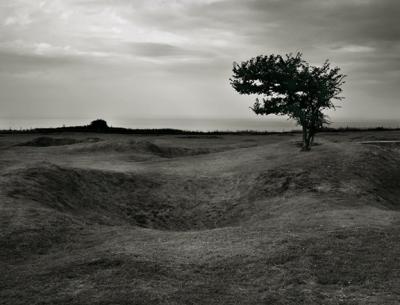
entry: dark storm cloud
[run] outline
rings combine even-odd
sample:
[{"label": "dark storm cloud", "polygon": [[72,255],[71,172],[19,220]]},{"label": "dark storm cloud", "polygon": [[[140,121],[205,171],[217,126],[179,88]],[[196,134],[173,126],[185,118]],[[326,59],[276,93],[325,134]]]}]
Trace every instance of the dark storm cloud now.
[{"label": "dark storm cloud", "polygon": [[[398,1],[394,0],[370,1],[364,0],[354,1],[319,1],[315,0],[295,1],[286,0],[280,1],[265,1],[257,0],[250,3],[253,11],[258,15],[258,20],[267,19],[271,20],[280,24],[281,28],[290,31],[290,35],[310,36],[308,40],[317,39],[321,42],[329,42],[333,37],[335,41],[357,44],[357,43],[363,43],[369,44],[379,42],[398,42],[400,37],[400,28],[398,24],[398,17],[400,13],[400,6]],[[311,37],[311,33],[318,33],[318,37]]]},{"label": "dark storm cloud", "polygon": [[139,43],[135,42],[130,44],[133,56],[134,55],[145,57],[155,58],[162,57],[174,57],[178,58],[193,57],[199,57],[197,58],[212,56],[212,52],[208,52],[197,50],[192,50],[183,48],[169,44],[163,43],[145,42]]},{"label": "dark storm cloud", "polygon": [[186,18],[164,22],[176,30],[189,31],[193,29],[183,23],[190,23],[193,27],[232,30],[241,37],[247,37],[249,43],[268,46],[269,41],[276,42],[282,46],[291,46],[295,47],[301,44],[318,46],[322,44],[332,45],[333,48],[348,44],[355,45],[371,45],[384,48],[399,43],[400,35],[400,27],[398,21],[400,14],[400,3],[396,0],[369,1],[355,0],[324,1],[318,0],[253,0],[251,1],[223,1],[202,5],[193,6],[188,8]]},{"label": "dark storm cloud", "polygon": [[183,49],[176,46],[173,46],[169,44],[155,43],[133,43],[131,44],[133,53],[136,55],[148,57],[152,57],[173,56],[179,56],[185,53]]},{"label": "dark storm cloud", "polygon": [[[231,51],[247,49],[259,50],[264,52],[277,51],[284,51],[288,52],[303,51],[306,57],[310,55],[312,62],[314,55],[319,62],[321,57],[333,57],[341,62],[348,62],[348,57],[356,64],[360,62],[366,64],[382,60],[382,62],[393,61],[393,65],[382,64],[382,69],[387,69],[396,65],[398,53],[400,49],[400,27],[397,20],[400,15],[400,5],[398,1],[392,0],[375,1],[361,0],[322,1],[318,0],[264,0],[236,1],[219,1],[206,4],[196,3],[183,8],[180,17],[176,18],[175,11],[165,12],[160,9],[148,11],[141,16],[141,21],[175,33],[191,33],[194,39],[204,35],[209,36],[210,40],[223,34],[230,35],[231,41],[227,41],[227,56],[242,53]],[[358,54],[354,59],[353,54]]]}]

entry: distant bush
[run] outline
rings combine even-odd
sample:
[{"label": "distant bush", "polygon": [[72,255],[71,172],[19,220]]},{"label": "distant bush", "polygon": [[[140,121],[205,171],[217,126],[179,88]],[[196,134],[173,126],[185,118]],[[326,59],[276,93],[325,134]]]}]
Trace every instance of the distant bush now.
[{"label": "distant bush", "polygon": [[92,121],[89,126],[90,129],[98,131],[103,131],[108,129],[109,127],[106,121],[102,119],[99,119]]}]

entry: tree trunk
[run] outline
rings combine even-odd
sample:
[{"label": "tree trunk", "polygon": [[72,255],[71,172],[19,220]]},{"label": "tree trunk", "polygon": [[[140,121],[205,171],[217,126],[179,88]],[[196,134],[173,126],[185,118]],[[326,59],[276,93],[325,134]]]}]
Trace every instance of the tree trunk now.
[{"label": "tree trunk", "polygon": [[315,130],[311,130],[313,131],[310,131],[310,147],[314,144],[314,140],[315,134],[316,133]]},{"label": "tree trunk", "polygon": [[303,133],[303,140],[302,151],[309,151],[310,149],[311,131],[307,128],[304,126],[302,127]]}]

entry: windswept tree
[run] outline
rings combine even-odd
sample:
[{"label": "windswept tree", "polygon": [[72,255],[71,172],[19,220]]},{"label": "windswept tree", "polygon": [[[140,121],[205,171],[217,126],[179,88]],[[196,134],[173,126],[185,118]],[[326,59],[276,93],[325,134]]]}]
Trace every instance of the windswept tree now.
[{"label": "windswept tree", "polygon": [[303,150],[309,150],[316,134],[328,121],[326,116],[322,111],[326,109],[335,109],[334,101],[344,99],[339,95],[342,91],[341,87],[344,83],[345,75],[341,74],[338,67],[331,68],[327,59],[321,67],[312,66],[302,59],[302,53],[297,53],[296,55],[288,54],[284,56],[278,55],[258,56],[242,63],[233,63],[233,75],[230,80],[233,87],[239,94],[260,95],[251,109],[258,115],[266,115],[270,114],[283,115],[293,119],[302,126],[303,136]]}]

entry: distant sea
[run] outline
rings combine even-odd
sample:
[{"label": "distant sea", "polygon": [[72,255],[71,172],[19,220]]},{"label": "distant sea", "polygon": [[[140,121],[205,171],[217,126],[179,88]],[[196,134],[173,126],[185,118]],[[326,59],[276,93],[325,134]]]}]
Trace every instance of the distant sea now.
[{"label": "distant sea", "polygon": [[[300,128],[291,120],[262,117],[257,117],[253,119],[242,118],[238,119],[226,118],[221,119],[197,118],[186,119],[182,118],[175,119],[169,118],[154,118],[110,119],[104,118],[110,126],[117,127],[154,129],[163,128],[171,128],[184,130],[201,131],[237,131],[241,130],[272,131],[277,132],[295,130]],[[83,118],[58,118],[22,119],[0,118],[0,129],[24,129],[87,125],[96,118],[87,119]],[[341,120],[336,120],[332,119],[333,123],[329,126],[334,128],[343,127],[372,128],[376,127],[395,128],[400,128],[400,120],[361,120],[357,119]]]}]

